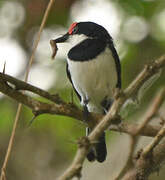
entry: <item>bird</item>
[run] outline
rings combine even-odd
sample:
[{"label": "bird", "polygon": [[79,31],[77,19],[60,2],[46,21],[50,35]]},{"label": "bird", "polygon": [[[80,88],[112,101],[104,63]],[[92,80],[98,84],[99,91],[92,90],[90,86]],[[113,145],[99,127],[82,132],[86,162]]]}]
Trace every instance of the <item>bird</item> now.
[{"label": "bird", "polygon": [[[75,22],[71,24],[67,32],[54,40],[56,44],[61,43],[69,43],[69,49],[67,53],[67,57],[66,70],[67,76],[73,87],[84,109],[84,112],[92,112],[102,114],[106,114],[110,108],[114,100],[114,96],[113,96],[115,88],[121,89],[121,66],[119,57],[117,52],[114,46],[113,40],[107,30],[102,26],[93,22],[87,21],[85,22]],[[92,146],[87,155],[87,159],[90,161],[94,161],[96,160],[101,163],[105,161],[107,156],[107,149],[105,139],[105,132],[98,138],[96,143]],[[87,135],[91,134],[92,129],[87,127],[86,130]]]}]

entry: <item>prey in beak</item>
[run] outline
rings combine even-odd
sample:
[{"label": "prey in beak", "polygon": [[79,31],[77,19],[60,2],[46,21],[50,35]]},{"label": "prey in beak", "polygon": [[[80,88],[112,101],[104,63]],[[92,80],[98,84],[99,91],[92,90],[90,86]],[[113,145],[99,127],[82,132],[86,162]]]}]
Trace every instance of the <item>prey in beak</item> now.
[{"label": "prey in beak", "polygon": [[58,49],[56,44],[58,43],[62,43],[66,42],[69,38],[69,36],[73,34],[77,31],[77,27],[75,26],[77,26],[77,22],[73,22],[75,23],[72,23],[67,33],[60,37],[54,40],[50,40],[50,43],[52,48],[53,54],[52,53],[52,58],[53,60],[56,55]]},{"label": "prey in beak", "polygon": [[57,43],[62,43],[66,42],[69,38],[69,36],[74,34],[75,33],[76,33],[77,29],[76,25],[77,27],[77,22],[73,22],[75,23],[72,23],[67,33],[60,37],[56,39],[52,40],[50,40],[50,44],[52,48],[53,54],[52,53],[52,58],[53,60],[56,55],[58,48],[57,47]]},{"label": "prey in beak", "polygon": [[62,36],[56,39],[52,40],[50,40],[50,44],[53,52],[52,55],[52,59],[54,59],[56,55],[58,50],[57,43],[62,43],[66,42],[69,38],[69,33],[67,33]]}]

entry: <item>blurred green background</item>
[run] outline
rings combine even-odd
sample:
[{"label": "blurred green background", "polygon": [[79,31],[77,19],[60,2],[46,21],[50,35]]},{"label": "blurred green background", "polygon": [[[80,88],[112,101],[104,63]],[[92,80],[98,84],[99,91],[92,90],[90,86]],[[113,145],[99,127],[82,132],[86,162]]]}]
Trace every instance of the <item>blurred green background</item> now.
[{"label": "blurred green background", "polygon": [[[64,0],[55,0],[46,25],[41,38],[35,57],[35,61],[30,71],[29,82],[34,85],[52,93],[59,93],[62,98],[68,102],[71,100],[71,87],[66,77],[65,69],[66,61],[66,53],[67,45],[59,46],[59,50],[55,61],[51,61],[51,50],[49,42],[51,38],[55,38],[67,31],[70,24],[75,21],[93,21],[102,25],[109,31],[112,36],[122,64],[122,89],[126,88],[129,84],[146,64],[165,53],[165,0]],[[28,123],[33,117],[32,112],[24,106],[19,122],[13,148],[7,170],[7,180],[49,180],[56,179],[68,166],[71,162],[76,151],[76,140],[85,134],[85,129],[84,125],[77,121],[67,117],[51,115],[44,115],[37,117],[33,124],[28,128]],[[4,61],[6,61],[6,73],[23,80],[24,75],[32,49],[35,37],[42,19],[48,0],[0,0],[0,70],[3,70]],[[125,161],[129,146],[128,135],[112,132],[107,132],[108,156],[107,161],[102,164],[96,162],[92,163],[85,162],[82,180],[88,180],[113,179],[117,174]],[[0,93],[0,166],[2,165],[12,128],[14,118],[16,113],[17,103]],[[165,74],[164,70],[159,78],[144,95],[139,105],[135,108],[130,110],[128,114],[124,116],[125,121],[135,121],[140,120],[146,108],[155,94],[165,83]],[[165,171],[161,170],[159,176],[153,174],[151,180],[164,179],[165,175]],[[141,138],[138,148],[142,147],[150,141],[150,138]],[[162,116],[165,115],[164,105],[161,109]],[[75,96],[75,103],[79,106],[77,98]]]}]

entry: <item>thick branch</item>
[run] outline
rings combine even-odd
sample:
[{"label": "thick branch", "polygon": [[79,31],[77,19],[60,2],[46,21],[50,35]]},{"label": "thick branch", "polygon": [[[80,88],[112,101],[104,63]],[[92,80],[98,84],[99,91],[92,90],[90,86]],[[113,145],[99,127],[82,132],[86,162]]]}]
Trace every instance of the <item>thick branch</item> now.
[{"label": "thick branch", "polygon": [[[109,128],[109,130],[118,131],[116,132],[122,131],[120,132],[126,133],[131,135],[135,135],[133,134],[138,130],[139,124],[135,123],[129,123],[123,122],[120,127],[120,129],[118,125],[111,125]],[[141,131],[139,135],[153,137],[157,134],[161,127],[159,126],[153,125],[155,126],[151,125],[147,124],[149,125],[146,125],[142,131]]]},{"label": "thick branch", "polygon": [[[0,73],[0,91],[15,100],[25,105],[30,108],[33,112],[36,112],[36,114],[41,114],[45,113],[63,115],[69,116],[81,121],[83,121],[83,112],[75,106],[72,104],[63,102],[58,95],[52,95],[48,92],[24,82],[6,74]],[[126,123],[122,123],[122,124],[119,131],[119,125],[111,125],[108,130],[118,131],[133,135],[135,131],[137,131],[138,124],[130,123],[132,124]],[[144,129],[140,134],[140,135],[154,137],[160,129],[160,127],[158,126],[147,125]],[[25,94],[24,94],[20,91],[17,90],[27,90],[36,94],[42,97],[47,98],[53,102],[55,103],[47,104],[49,103],[44,103],[29,96]],[[94,122],[93,124],[97,123],[101,118],[103,116],[92,113],[91,114],[91,115],[89,123]],[[7,83],[8,82],[12,83],[11,84],[15,85],[15,88],[10,87]],[[57,99],[57,104],[56,102]]]},{"label": "thick branch", "polygon": [[42,97],[43,97],[51,101],[57,103],[55,104],[60,104],[64,103],[62,99],[59,99],[61,98],[57,95],[52,95],[46,91],[43,90],[30,84],[23,81],[17,79],[9,75],[2,73],[0,73],[0,78],[3,79],[4,79],[4,81],[8,82],[14,85],[15,86],[15,90],[27,90],[41,96]]},{"label": "thick branch", "polygon": [[[42,102],[22,93],[23,92],[18,91],[15,89],[11,87],[7,84],[6,79],[4,79],[5,76],[4,75],[2,80],[2,78],[0,78],[0,91],[5,94],[17,101],[27,106],[37,115],[45,113],[61,115],[64,115],[76,118],[82,120],[83,118],[82,110],[81,112],[79,109],[72,105],[68,104],[54,104],[56,103],[51,104]],[[33,87],[32,85],[31,87]],[[26,86],[26,83],[25,84]]]}]

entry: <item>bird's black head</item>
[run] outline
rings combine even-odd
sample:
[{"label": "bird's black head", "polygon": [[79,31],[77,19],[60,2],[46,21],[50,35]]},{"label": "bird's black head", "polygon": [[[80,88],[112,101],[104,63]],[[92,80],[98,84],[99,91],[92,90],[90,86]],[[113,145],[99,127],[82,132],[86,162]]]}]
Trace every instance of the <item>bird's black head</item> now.
[{"label": "bird's black head", "polygon": [[75,35],[84,35],[89,38],[94,39],[99,39],[103,41],[107,41],[106,42],[113,40],[112,39],[111,37],[105,28],[100,25],[97,24],[93,22],[81,22],[77,23],[75,22],[71,24],[67,33],[61,37],[56,39],[55,42],[57,43],[61,43],[66,41],[71,37]]},{"label": "bird's black head", "polygon": [[97,38],[101,39],[105,40],[103,39],[108,39],[110,36],[105,28],[100,25],[97,24],[93,22],[80,22],[78,23],[74,23],[70,26],[69,31],[68,31],[70,35],[79,34],[83,34],[91,38]]}]

